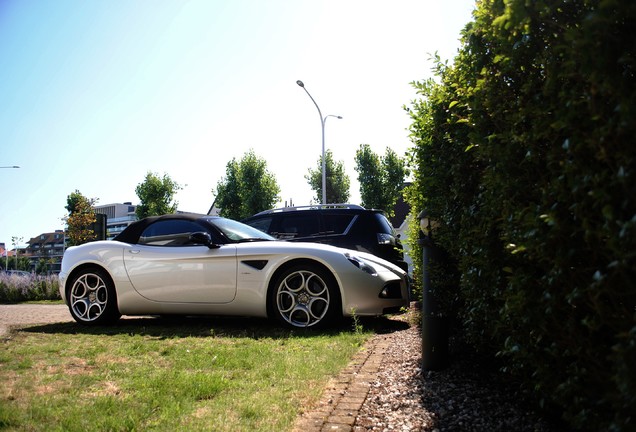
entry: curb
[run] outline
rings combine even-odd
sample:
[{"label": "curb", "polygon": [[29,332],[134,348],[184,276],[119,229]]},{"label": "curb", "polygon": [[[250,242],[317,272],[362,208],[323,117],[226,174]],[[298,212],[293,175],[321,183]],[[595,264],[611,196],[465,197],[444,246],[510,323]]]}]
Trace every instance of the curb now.
[{"label": "curb", "polygon": [[366,399],[371,385],[375,380],[384,355],[389,345],[387,335],[376,335],[367,342],[362,350],[356,354],[348,366],[334,379],[329,382],[317,407],[313,408],[309,411],[302,414],[297,420],[292,430],[298,432],[345,431],[355,431],[355,422],[359,411]]}]

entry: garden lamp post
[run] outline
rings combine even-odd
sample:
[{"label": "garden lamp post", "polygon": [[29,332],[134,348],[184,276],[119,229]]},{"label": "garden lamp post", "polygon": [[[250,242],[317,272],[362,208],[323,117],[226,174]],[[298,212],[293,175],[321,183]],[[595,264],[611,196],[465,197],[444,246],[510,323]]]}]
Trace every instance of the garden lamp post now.
[{"label": "garden lamp post", "polygon": [[421,325],[422,337],[422,367],[424,371],[444,369],[448,363],[448,322],[446,317],[439,316],[439,312],[434,304],[434,300],[431,290],[430,269],[431,261],[440,258],[439,253],[433,242],[431,230],[431,222],[428,212],[424,210],[418,214],[421,232],[418,244],[422,247],[422,321]]},{"label": "garden lamp post", "polygon": [[340,119],[343,117],[336,115],[326,115],[324,118],[318,105],[314,99],[305,87],[304,83],[300,80],[296,80],[297,85],[304,89],[307,94],[310,98],[316,107],[318,111],[320,117],[322,134],[322,204],[327,204],[326,199],[326,171],[325,148],[325,124],[328,117],[334,117]]},{"label": "garden lamp post", "polygon": [[[9,252],[5,247],[6,265],[6,270],[8,270],[9,256]],[[13,165],[15,166],[0,166],[0,169],[17,169],[21,167],[17,166]],[[16,267],[17,265],[17,260],[16,262]]]}]

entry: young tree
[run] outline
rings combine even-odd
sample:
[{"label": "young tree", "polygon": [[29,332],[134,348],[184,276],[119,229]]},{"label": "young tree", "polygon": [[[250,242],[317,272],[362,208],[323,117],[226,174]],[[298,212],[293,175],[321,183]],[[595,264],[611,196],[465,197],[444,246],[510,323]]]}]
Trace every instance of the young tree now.
[{"label": "young tree", "polygon": [[98,200],[94,198],[90,199],[81,194],[78,189],[67,197],[67,203],[66,208],[68,215],[63,219],[67,225],[66,235],[69,246],[79,245],[96,239],[96,235],[91,225],[96,222],[96,218],[93,206]]},{"label": "young tree", "polygon": [[[29,271],[31,270],[30,261],[28,257],[21,255],[23,256],[11,256],[9,260],[5,261],[8,266],[7,270],[14,269],[12,270]],[[16,250],[16,255],[17,255],[17,248]]]},{"label": "young tree", "polygon": [[404,179],[408,174],[405,159],[400,157],[391,149],[387,147],[384,157],[379,156],[373,152],[368,144],[361,144],[356,153],[356,169],[360,186],[363,207],[381,209],[391,216],[395,205],[400,195],[404,183]]},{"label": "young tree", "polygon": [[156,216],[175,213],[177,210],[178,203],[173,201],[175,194],[183,188],[179,184],[172,180],[170,176],[165,174],[160,178],[156,173],[148,172],[144,181],[137,186],[135,191],[140,200],[140,204],[136,208],[136,214],[140,220],[149,216]]},{"label": "young tree", "polygon": [[17,270],[23,270],[25,269],[19,268],[20,259],[19,261],[19,245],[24,241],[23,237],[12,236],[12,243],[14,248],[15,254],[14,259],[15,257],[15,267],[13,267]]},{"label": "young tree", "polygon": [[216,204],[220,209],[221,216],[239,220],[264,210],[272,208],[279,198],[280,188],[273,174],[268,171],[265,160],[257,156],[251,149],[239,162],[234,158],[226,165],[226,176],[217,183],[216,191],[211,192],[216,194]]},{"label": "young tree", "polygon": [[42,259],[38,260],[35,270],[36,274],[44,275],[48,274],[51,268],[55,263],[55,260],[51,258],[47,259]]},{"label": "young tree", "polygon": [[[331,151],[327,150],[325,154],[326,184],[326,203],[344,203],[348,202],[350,195],[350,179],[345,173],[344,163],[341,161],[335,162]],[[305,178],[310,186],[316,193],[315,200],[322,203],[322,155],[318,160],[317,168],[313,171],[310,167]]]}]

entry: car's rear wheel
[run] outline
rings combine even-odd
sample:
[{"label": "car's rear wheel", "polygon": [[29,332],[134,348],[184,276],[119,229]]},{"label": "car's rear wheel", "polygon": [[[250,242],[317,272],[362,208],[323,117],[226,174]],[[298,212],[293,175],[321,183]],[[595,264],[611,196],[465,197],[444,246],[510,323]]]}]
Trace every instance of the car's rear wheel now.
[{"label": "car's rear wheel", "polygon": [[278,320],[289,326],[302,328],[311,327],[322,327],[334,322],[340,309],[340,298],[335,280],[329,272],[315,265],[296,265],[283,272],[277,279],[270,293],[270,301],[271,309]]},{"label": "car's rear wheel", "polygon": [[88,325],[98,325],[111,323],[117,320],[121,315],[118,309],[115,289],[114,285],[106,272],[98,268],[86,268],[77,273],[69,285],[68,299],[70,313],[77,322]]}]

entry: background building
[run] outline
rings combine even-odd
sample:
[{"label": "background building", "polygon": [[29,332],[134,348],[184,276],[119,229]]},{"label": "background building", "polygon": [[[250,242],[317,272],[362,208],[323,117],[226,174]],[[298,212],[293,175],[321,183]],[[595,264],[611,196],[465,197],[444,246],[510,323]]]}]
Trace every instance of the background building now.
[{"label": "background building", "polygon": [[135,213],[136,207],[129,202],[121,204],[118,203],[99,206],[94,207],[96,213],[106,215],[106,239],[111,240],[133,222],[137,220],[137,217]]},{"label": "background building", "polygon": [[65,238],[64,231],[60,230],[56,230],[55,232],[43,233],[38,236],[32,238],[28,241],[28,245],[24,250],[24,256],[29,257],[31,270],[32,271],[38,270],[38,266],[46,265],[46,271],[56,273],[60,271],[61,262],[65,247]]}]

